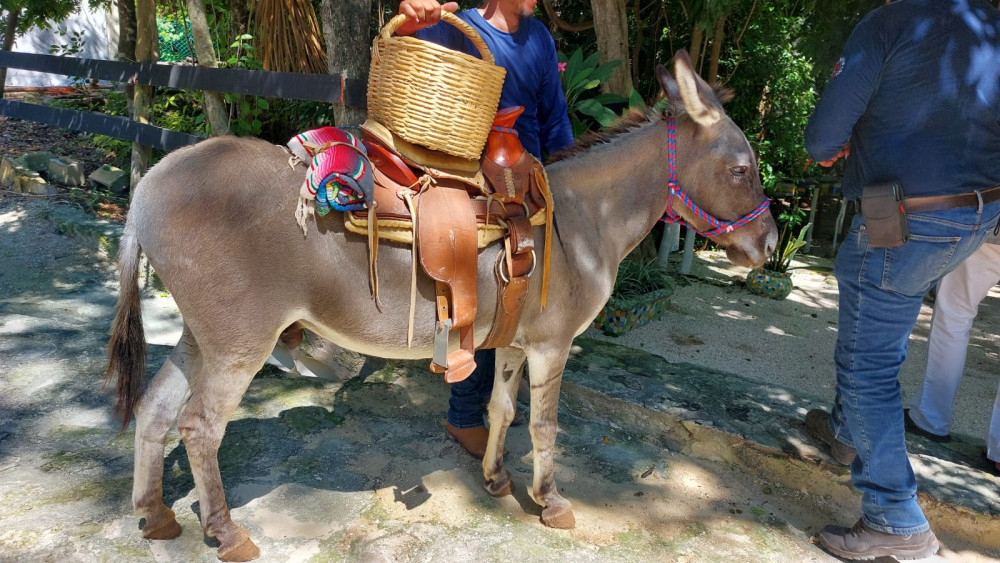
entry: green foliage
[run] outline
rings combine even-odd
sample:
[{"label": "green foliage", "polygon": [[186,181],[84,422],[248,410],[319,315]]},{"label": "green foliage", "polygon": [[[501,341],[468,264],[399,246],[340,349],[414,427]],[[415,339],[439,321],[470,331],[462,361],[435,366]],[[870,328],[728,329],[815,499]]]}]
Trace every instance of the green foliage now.
[{"label": "green foliage", "polygon": [[627,258],[620,263],[611,297],[611,299],[620,301],[631,299],[650,292],[670,287],[669,278],[656,259],[648,260],[633,258]]},{"label": "green foliage", "polygon": [[577,49],[568,57],[562,52],[558,53],[561,83],[566,97],[569,115],[574,137],[577,137],[597,127],[604,127],[615,121],[618,116],[608,105],[625,105],[629,100],[619,95],[608,93],[598,93],[599,86],[609,79],[614,70],[620,65],[621,61],[600,62],[600,53],[596,51],[584,58],[581,50]]},{"label": "green foliage", "polygon": [[51,26],[51,22],[58,22],[63,20],[76,9],[84,4],[79,0],[0,0],[0,11],[4,14],[0,22],[0,30],[5,29],[7,21],[11,14],[17,14],[17,22],[15,34],[15,38],[20,36],[34,28],[40,28],[45,29]]},{"label": "green foliage", "polygon": [[807,214],[801,206],[801,197],[796,193],[791,197],[791,202],[787,204],[776,198],[772,204],[772,213],[778,226],[778,240],[774,250],[763,268],[776,272],[785,272],[789,270],[791,261],[797,253],[805,244],[805,239],[813,225],[811,223],[804,224]]},{"label": "green foliage", "polygon": [[82,30],[71,32],[64,27],[62,27],[54,32],[57,36],[68,41],[64,43],[50,44],[49,53],[58,56],[75,56],[83,50],[85,43],[85,32]]},{"label": "green foliage", "polygon": [[159,40],[159,48],[160,60],[167,62],[180,62],[194,56],[193,37],[188,21],[175,18],[157,17],[156,21]]},{"label": "green foliage", "polygon": [[[264,97],[246,96],[230,93],[224,93],[224,99],[230,107],[230,129],[237,136],[259,136],[263,127],[263,117],[270,108],[270,103]],[[254,57],[254,48],[251,42],[253,38],[248,34],[242,34],[231,44],[229,50],[230,54],[221,66],[259,71],[262,67],[262,63]]]},{"label": "green foliage", "polygon": [[320,102],[274,98],[270,100],[270,109],[264,117],[260,137],[277,144],[283,144],[293,136],[307,130],[325,126],[335,126],[335,114],[333,105],[325,102]]},{"label": "green foliage", "polygon": [[[793,11],[775,8],[776,1],[752,20],[743,37],[740,51],[732,51],[720,62],[720,66],[733,72],[726,84],[738,94],[726,110],[735,122],[741,126],[758,154],[765,183],[773,185],[775,176],[792,176],[798,173],[807,158],[802,134],[815,103],[811,60],[797,50],[797,41],[805,19]],[[767,163],[771,175],[765,174],[763,163]]]}]

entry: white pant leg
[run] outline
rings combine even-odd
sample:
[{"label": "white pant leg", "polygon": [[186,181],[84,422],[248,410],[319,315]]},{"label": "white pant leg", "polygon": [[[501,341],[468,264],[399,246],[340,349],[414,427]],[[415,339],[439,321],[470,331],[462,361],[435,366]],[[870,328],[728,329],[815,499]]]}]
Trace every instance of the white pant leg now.
[{"label": "white pant leg", "polygon": [[[940,281],[937,290],[928,345],[928,359],[924,381],[912,400],[910,414],[914,422],[923,429],[938,435],[948,435],[953,413],[953,404],[955,395],[963,374],[970,331],[981,301],[1000,278],[1000,244],[983,244],[979,249]],[[1000,441],[1000,412],[994,410],[994,421],[998,431],[996,437]],[[1000,397],[996,406],[1000,409]]]}]

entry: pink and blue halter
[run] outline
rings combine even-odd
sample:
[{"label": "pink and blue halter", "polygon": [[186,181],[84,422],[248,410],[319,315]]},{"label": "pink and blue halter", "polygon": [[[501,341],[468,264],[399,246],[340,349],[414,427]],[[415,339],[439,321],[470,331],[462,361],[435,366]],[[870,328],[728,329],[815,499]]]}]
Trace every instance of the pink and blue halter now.
[{"label": "pink and blue halter", "polygon": [[[664,216],[661,220],[668,223],[680,222],[704,236],[711,237],[730,232],[753,221],[769,208],[770,201],[767,197],[752,211],[743,217],[733,222],[718,219],[706,212],[693,202],[688,194],[684,192],[676,181],[676,140],[675,121],[672,117],[667,120],[668,124],[668,155],[669,177],[668,185],[670,192],[670,196]],[[677,214],[672,208],[672,203],[675,197],[680,199],[684,205],[700,218],[706,221],[713,228],[706,231],[700,231]]]}]

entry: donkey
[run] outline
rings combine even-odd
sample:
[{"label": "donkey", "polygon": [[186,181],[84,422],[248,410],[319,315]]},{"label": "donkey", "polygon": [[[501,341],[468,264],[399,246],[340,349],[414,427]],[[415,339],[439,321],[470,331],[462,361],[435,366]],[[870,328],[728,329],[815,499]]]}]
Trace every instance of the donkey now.
[{"label": "donkey", "polygon": [[[408,348],[411,250],[407,244],[382,243],[379,254],[381,309],[364,294],[333,289],[364,286],[368,270],[367,238],[348,232],[338,212],[308,221],[304,234],[294,215],[305,166],[290,166],[286,150],[258,139],[216,137],[170,154],[148,172],[135,191],[119,252],[120,295],[109,346],[108,382],[116,378],[116,407],[125,427],[136,416],[133,502],[136,513],[145,519],[144,537],[169,540],[182,533],[173,513],[162,501],[164,437],[175,421],[186,448],[200,504],[203,533],[219,540],[218,557],[225,561],[246,561],[260,553],[246,531],[231,521],[216,453],[231,415],[284,329],[296,322],[336,344],[363,354],[396,359],[419,359],[433,356],[434,282],[423,275],[418,279],[414,339]],[[534,460],[533,497],[543,508],[541,522],[554,528],[575,526],[571,504],[559,494],[554,478],[558,399],[562,374],[574,338],[585,330],[610,296],[620,262],[647,234],[668,209],[697,229],[707,231],[706,215],[726,225],[715,238],[735,264],[755,267],[763,264],[776,243],[776,229],[761,188],[755,155],[740,129],[725,115],[719,95],[695,74],[683,50],[674,58],[674,77],[659,65],[655,73],[668,99],[667,109],[636,116],[548,166],[555,221],[547,304],[543,309],[540,276],[532,277],[522,319],[510,346],[497,351],[495,388],[489,405],[489,446],[482,465],[487,491],[496,497],[511,493],[511,474],[502,466],[505,434],[514,414],[514,400],[525,361],[530,372],[530,429]],[[169,289],[183,317],[182,336],[170,356],[143,391],[145,351],[139,299],[138,276],[141,251]],[[479,252],[478,316],[474,326],[480,342],[487,333],[497,301],[493,270],[500,243],[494,243]],[[542,227],[536,227],[536,249],[545,241]]]}]

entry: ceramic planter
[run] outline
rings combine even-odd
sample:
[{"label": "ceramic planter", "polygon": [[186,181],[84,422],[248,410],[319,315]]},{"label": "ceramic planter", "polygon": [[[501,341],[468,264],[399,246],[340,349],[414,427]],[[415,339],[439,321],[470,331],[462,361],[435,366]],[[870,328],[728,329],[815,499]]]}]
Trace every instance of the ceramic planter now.
[{"label": "ceramic planter", "polygon": [[793,286],[791,280],[791,276],[789,272],[776,272],[765,269],[753,269],[748,274],[746,280],[746,285],[749,291],[754,294],[778,300],[785,299],[791,293]]},{"label": "ceramic planter", "polygon": [[633,328],[647,324],[653,320],[658,320],[666,311],[670,296],[673,292],[673,288],[664,288],[629,299],[617,299],[612,297],[592,323],[594,327],[611,336],[620,336]]}]

